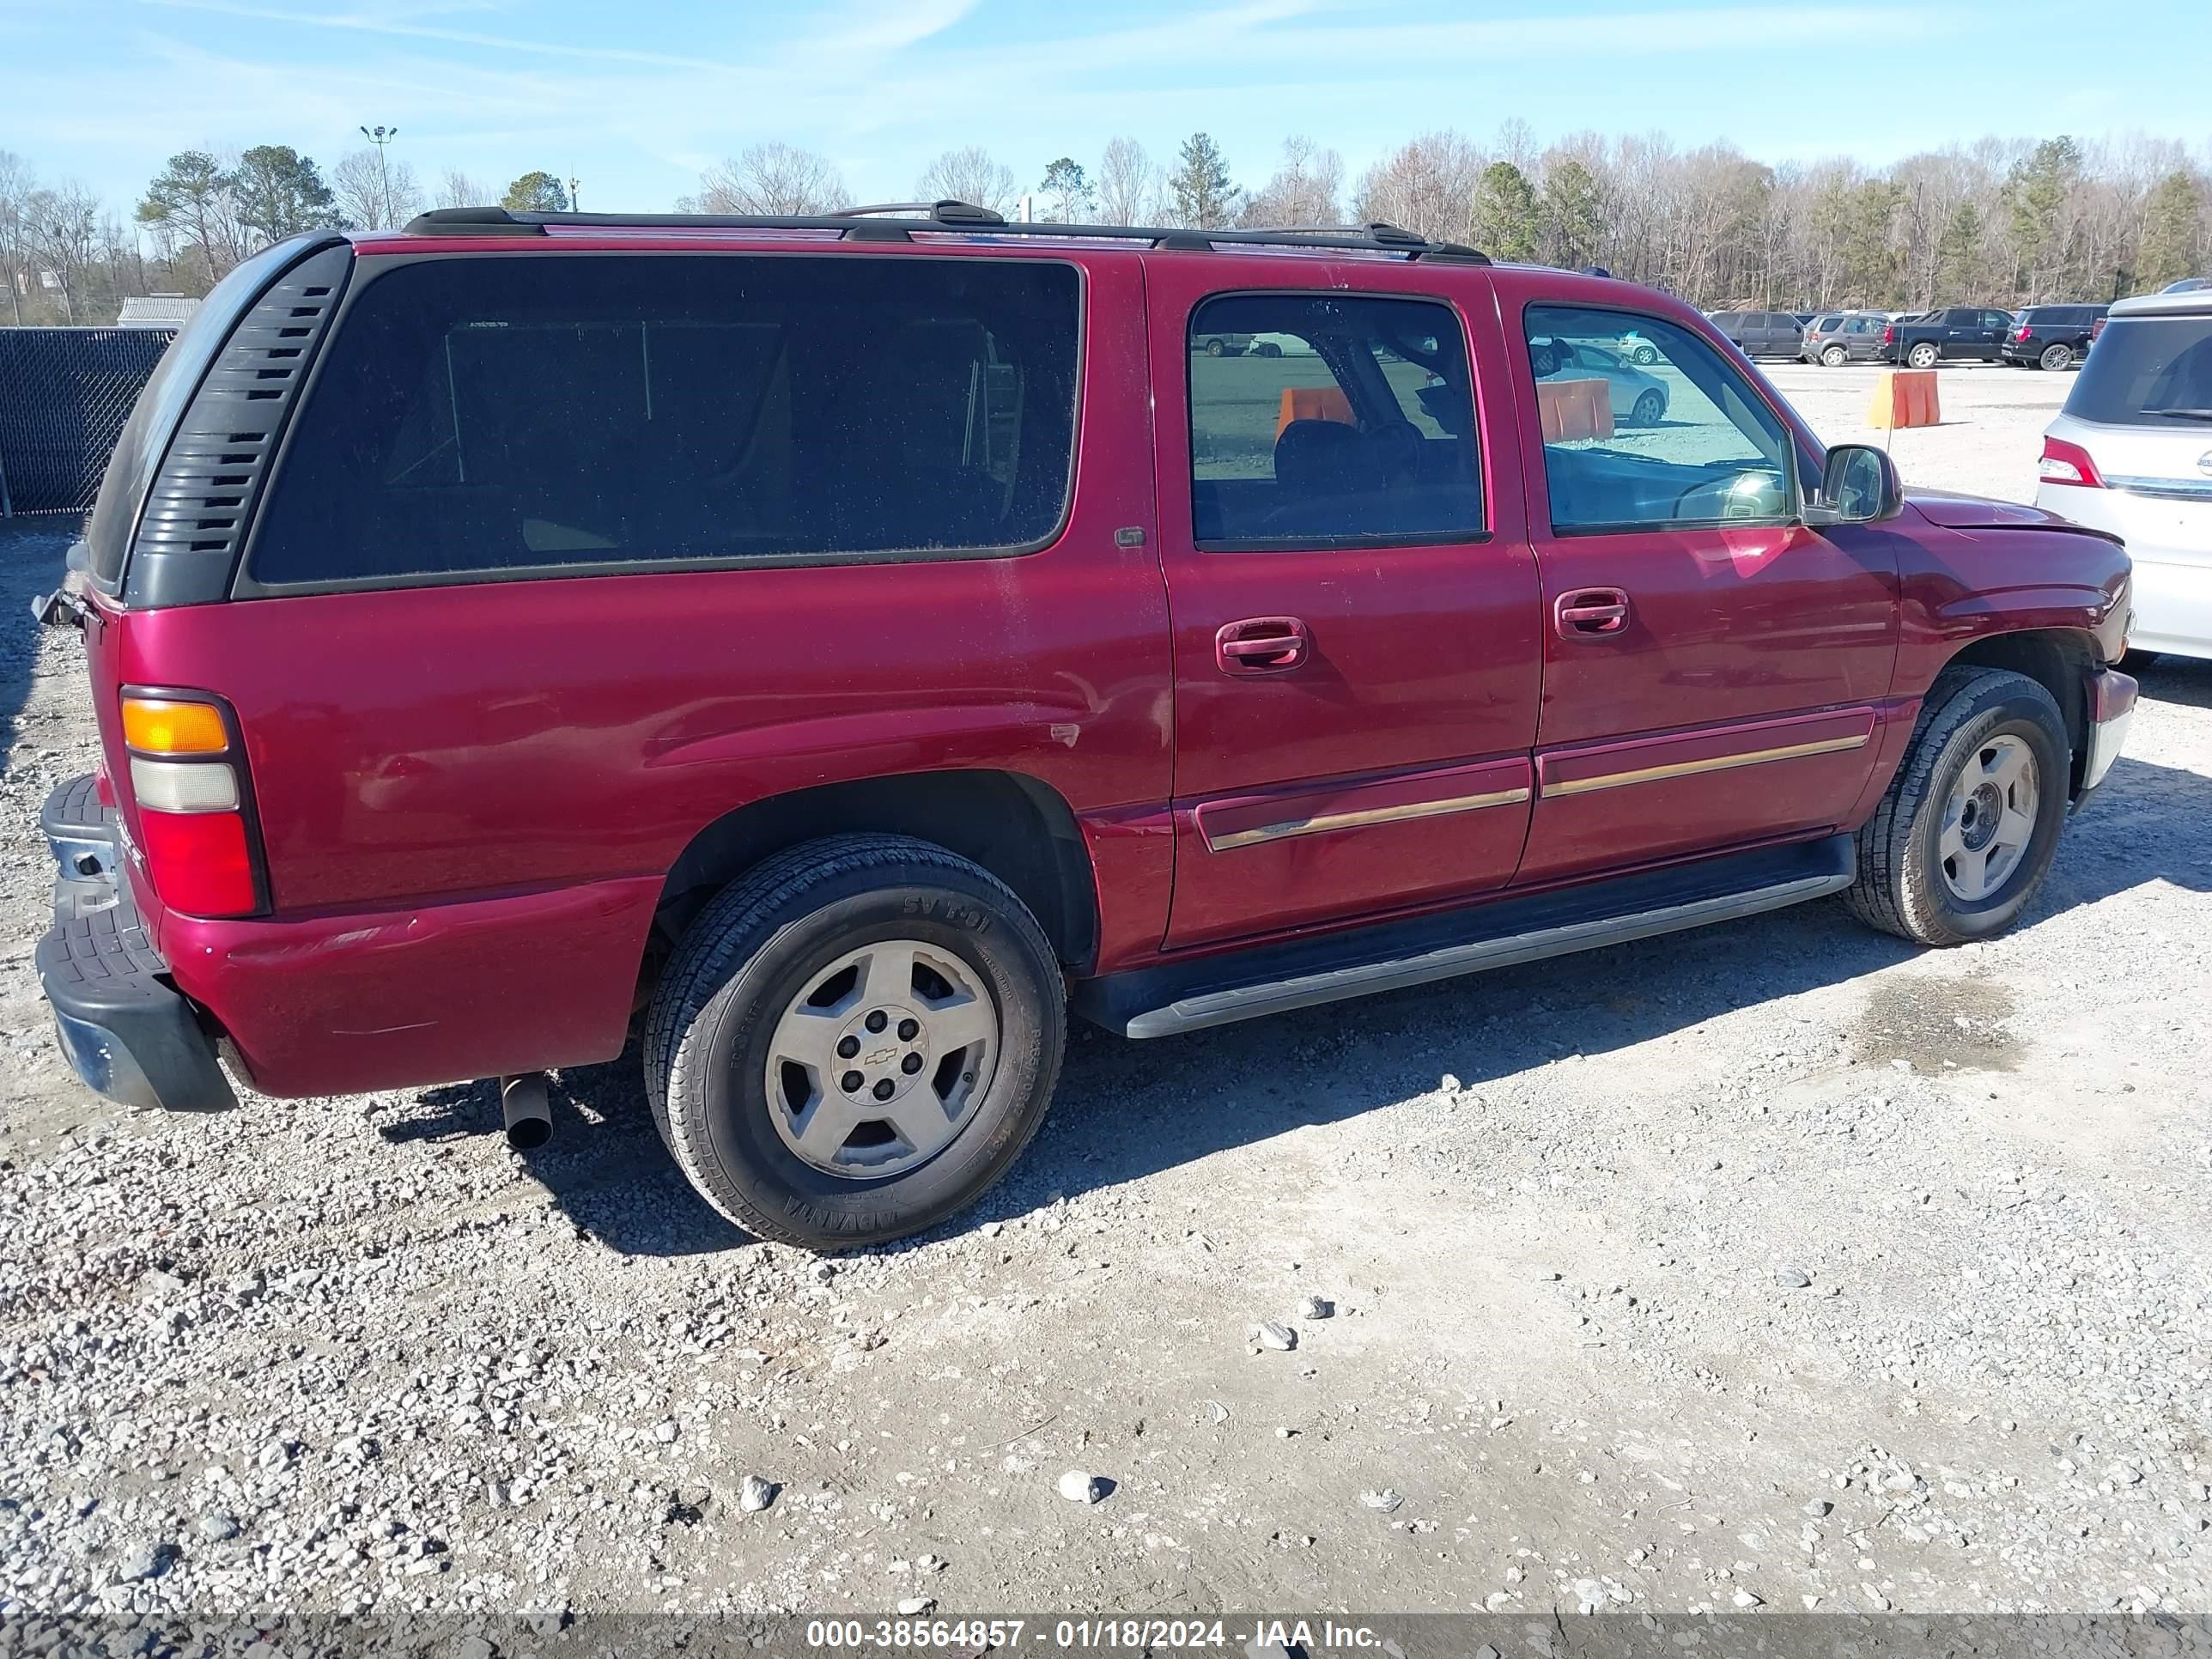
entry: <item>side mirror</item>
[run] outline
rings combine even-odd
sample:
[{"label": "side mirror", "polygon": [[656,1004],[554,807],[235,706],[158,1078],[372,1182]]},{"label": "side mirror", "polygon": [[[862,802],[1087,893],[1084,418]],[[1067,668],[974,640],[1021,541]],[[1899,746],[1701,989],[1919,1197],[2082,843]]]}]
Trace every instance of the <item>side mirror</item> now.
[{"label": "side mirror", "polygon": [[1882,450],[1867,445],[1845,445],[1828,450],[1818,494],[1802,505],[1801,521],[1812,526],[1878,522],[1897,516],[1903,507],[1903,486],[1891,458]]}]

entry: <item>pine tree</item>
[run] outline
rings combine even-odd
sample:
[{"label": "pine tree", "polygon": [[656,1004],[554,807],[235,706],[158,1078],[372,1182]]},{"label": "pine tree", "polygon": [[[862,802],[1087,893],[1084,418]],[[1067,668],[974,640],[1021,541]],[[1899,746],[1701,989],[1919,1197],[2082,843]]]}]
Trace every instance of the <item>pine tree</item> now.
[{"label": "pine tree", "polygon": [[2154,291],[2183,276],[2192,275],[2195,251],[2201,237],[2206,206],[2203,189],[2189,173],[2177,170],[2160,181],[2146,201],[2143,229],[2137,261],[2137,286]]},{"label": "pine tree", "polygon": [[287,145],[262,145],[246,149],[227,182],[236,200],[239,221],[269,242],[333,223],[337,216],[335,198],[312,160],[300,155]]},{"label": "pine tree", "polygon": [[2010,217],[2010,230],[2021,270],[2033,298],[2053,285],[2065,252],[2062,211],[2081,180],[2084,160],[2080,144],[2068,136],[2040,142],[2027,160],[2014,167],[2004,186],[2003,201]]},{"label": "pine tree", "polygon": [[1604,243],[1600,194],[1596,180],[1581,161],[1568,156],[1547,168],[1542,204],[1545,241],[1551,262],[1567,269],[1577,269],[1596,261]]},{"label": "pine tree", "polygon": [[1961,203],[1948,221],[1938,241],[1936,256],[1936,289],[1939,295],[1962,295],[1979,291],[1984,224],[1978,209],[1971,202]]},{"label": "pine tree", "polygon": [[220,250],[218,232],[231,182],[213,155],[200,150],[174,154],[149,183],[147,193],[136,208],[136,217],[141,222],[175,240],[169,246],[181,242],[197,249],[205,267],[206,279],[210,285],[228,264]]},{"label": "pine tree", "polygon": [[1086,216],[1094,197],[1083,167],[1072,158],[1064,156],[1051,161],[1047,167],[1039,190],[1048,199],[1051,218],[1057,222],[1077,222]]},{"label": "pine tree", "polygon": [[568,198],[561,179],[542,170],[533,170],[515,179],[508,187],[501,204],[510,211],[563,212],[568,210]]},{"label": "pine tree", "polygon": [[1224,156],[1209,135],[1197,131],[1181,146],[1177,166],[1169,177],[1168,185],[1177,216],[1185,226],[1200,228],[1217,228],[1229,227],[1236,217],[1241,193],[1235,188]]},{"label": "pine tree", "polygon": [[1521,262],[1534,260],[1544,219],[1537,193],[1522,171],[1509,161],[1493,162],[1482,175],[1475,194],[1471,228],[1476,241],[1494,258]]}]

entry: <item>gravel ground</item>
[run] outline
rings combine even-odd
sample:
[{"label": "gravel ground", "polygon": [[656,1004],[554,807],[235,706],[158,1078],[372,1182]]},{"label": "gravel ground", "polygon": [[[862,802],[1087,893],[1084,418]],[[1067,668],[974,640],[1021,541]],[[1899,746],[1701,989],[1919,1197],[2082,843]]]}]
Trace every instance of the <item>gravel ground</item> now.
[{"label": "gravel ground", "polygon": [[[78,1088],[55,1054],[31,967],[50,884],[34,817],[52,782],[89,764],[92,730],[73,640],[29,629],[24,604],[59,562],[60,526],[0,536],[0,1650],[21,1651],[42,1613],[858,1609],[1348,1607],[1514,1612],[2203,1610],[2212,1607],[2207,981],[2212,959],[2212,664],[2154,671],[2128,757],[2069,837],[2028,925],[2002,941],[1930,955],[1859,930],[1833,905],[1151,1045],[1077,1035],[1054,1115],[1019,1171],[974,1215],[921,1240],[828,1263],[744,1240],[691,1196],[655,1141],[631,1060],[557,1079],[555,1144],[526,1162],[506,1151],[486,1086],[246,1107],[206,1120],[123,1112]],[[2059,378],[1977,368],[1945,374],[1954,425],[1899,437],[1907,477],[2021,496]],[[1776,374],[1830,438],[1851,437],[1869,374],[1786,368]]]}]

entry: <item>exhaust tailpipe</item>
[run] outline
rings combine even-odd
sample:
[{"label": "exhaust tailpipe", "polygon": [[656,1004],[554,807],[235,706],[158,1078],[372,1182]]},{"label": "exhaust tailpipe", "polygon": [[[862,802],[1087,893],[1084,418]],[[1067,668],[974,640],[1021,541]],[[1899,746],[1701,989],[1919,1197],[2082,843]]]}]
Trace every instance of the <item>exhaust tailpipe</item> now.
[{"label": "exhaust tailpipe", "polygon": [[506,1138],[510,1147],[518,1152],[527,1152],[544,1146],[550,1139],[552,1129],[545,1075],[541,1072],[502,1078],[500,1087]]}]

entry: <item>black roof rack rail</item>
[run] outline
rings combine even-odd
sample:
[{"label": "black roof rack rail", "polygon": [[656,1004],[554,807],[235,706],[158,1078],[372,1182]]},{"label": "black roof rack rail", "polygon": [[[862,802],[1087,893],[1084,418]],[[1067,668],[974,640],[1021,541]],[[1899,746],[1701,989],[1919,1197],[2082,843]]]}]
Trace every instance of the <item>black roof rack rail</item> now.
[{"label": "black roof rack rail", "polygon": [[911,233],[992,237],[1126,240],[1166,251],[1209,251],[1224,246],[1295,247],[1389,252],[1416,260],[1489,264],[1488,256],[1465,244],[1433,241],[1385,222],[1346,228],[1214,228],[1115,226],[1006,221],[989,209],[947,199],[934,203],[863,207],[821,215],[638,214],[517,212],[501,208],[440,209],[420,214],[404,228],[410,235],[544,235],[550,228],[660,229],[835,230],[842,239],[858,241],[911,240]]},{"label": "black roof rack rail", "polygon": [[947,223],[994,226],[1006,224],[1003,216],[993,210],[953,198],[941,198],[933,202],[891,204],[867,205],[836,210],[831,216],[841,218],[856,218],[897,214]]}]

